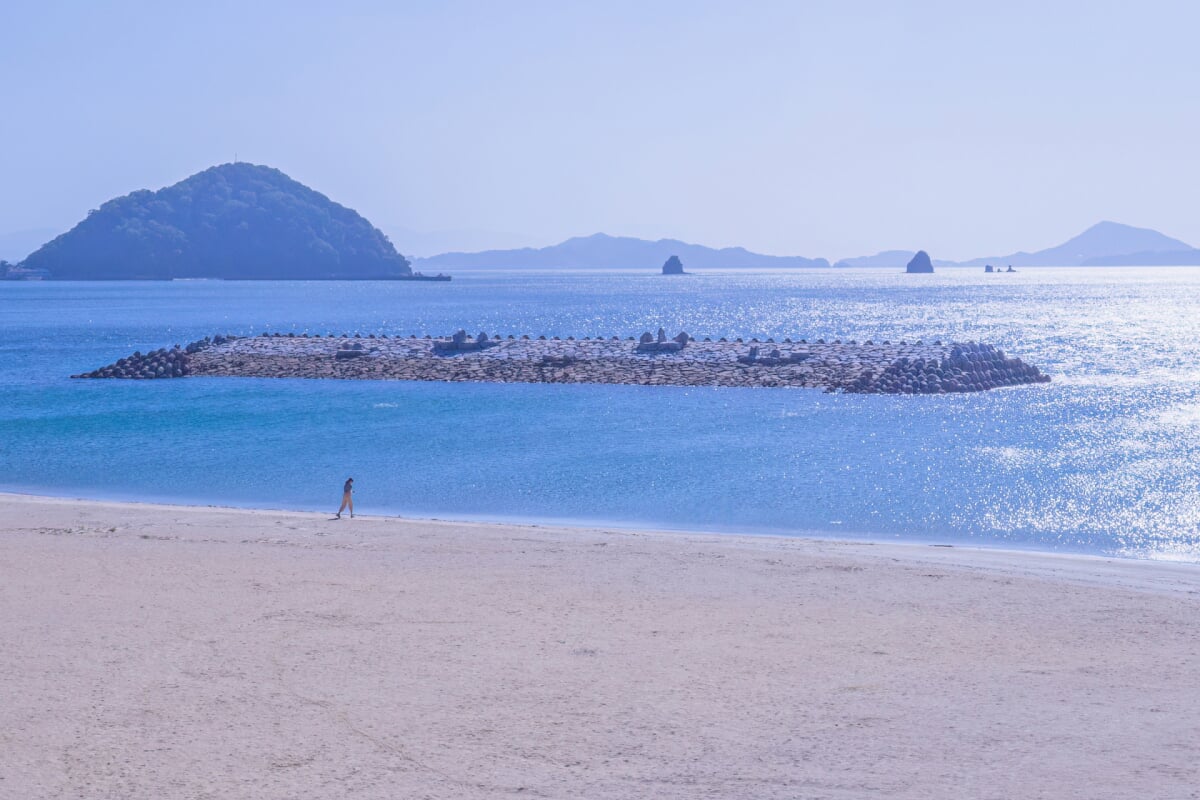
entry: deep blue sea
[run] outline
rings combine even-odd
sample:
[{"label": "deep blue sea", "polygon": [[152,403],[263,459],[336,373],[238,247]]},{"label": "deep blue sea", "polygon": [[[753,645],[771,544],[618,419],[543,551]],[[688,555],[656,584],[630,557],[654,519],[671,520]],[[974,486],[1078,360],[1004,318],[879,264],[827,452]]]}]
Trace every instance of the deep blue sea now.
[{"label": "deep blue sea", "polygon": [[[949,543],[1200,561],[1200,270],[1188,268],[1045,269],[997,275],[959,268],[915,277],[882,270],[825,270],[782,273],[713,273],[671,278],[650,274],[457,273],[452,283],[322,282],[0,283],[0,490],[83,497],[333,511],[345,477],[355,476],[360,512],[437,518],[603,523],[612,525]],[[818,390],[217,379],[129,382],[67,379],[126,355],[222,332],[247,335],[265,331],[446,334],[460,327],[502,334],[633,336],[660,327],[697,336],[976,340],[993,343],[1052,374],[1054,383],[967,395],[931,396],[831,395]]]}]

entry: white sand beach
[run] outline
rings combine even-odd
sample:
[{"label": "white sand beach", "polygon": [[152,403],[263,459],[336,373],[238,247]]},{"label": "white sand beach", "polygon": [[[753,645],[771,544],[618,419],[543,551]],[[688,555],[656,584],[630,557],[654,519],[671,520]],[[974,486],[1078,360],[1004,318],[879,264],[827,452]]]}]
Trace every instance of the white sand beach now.
[{"label": "white sand beach", "polygon": [[0,798],[571,798],[1200,798],[1200,566],[923,546],[367,518],[330,521],[330,515],[104,503],[0,494]]}]

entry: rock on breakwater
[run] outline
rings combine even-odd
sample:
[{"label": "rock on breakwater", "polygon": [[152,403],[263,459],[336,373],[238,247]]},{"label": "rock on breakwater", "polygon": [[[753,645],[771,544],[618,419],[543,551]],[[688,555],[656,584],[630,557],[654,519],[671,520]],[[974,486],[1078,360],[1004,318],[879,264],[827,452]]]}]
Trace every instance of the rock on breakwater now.
[{"label": "rock on breakwater", "polygon": [[334,336],[265,334],[248,338],[217,336],[172,349],[135,355],[76,378],[142,378],[204,376],[552,383],[581,383],[753,387],[805,387],[852,393],[905,394],[940,394],[976,391],[1050,381],[1039,369],[986,344],[909,343],[808,340],[698,340],[683,333],[670,340],[673,349],[646,350],[635,337],[589,338],[480,335],[474,340],[487,346],[466,348],[467,339],[462,332],[448,337]]},{"label": "rock on breakwater", "polygon": [[206,348],[215,345],[223,345],[237,337],[218,335],[193,342],[184,347],[177,344],[172,349],[163,348],[143,354],[139,351],[112,364],[90,372],[70,376],[74,378],[154,379],[184,377],[192,374],[190,364],[192,356]]}]

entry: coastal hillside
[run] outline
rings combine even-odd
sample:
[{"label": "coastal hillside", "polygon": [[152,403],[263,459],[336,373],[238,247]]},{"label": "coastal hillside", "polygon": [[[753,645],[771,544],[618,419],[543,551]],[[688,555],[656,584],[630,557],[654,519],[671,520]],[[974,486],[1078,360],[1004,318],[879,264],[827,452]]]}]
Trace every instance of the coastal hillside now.
[{"label": "coastal hillside", "polygon": [[813,259],[795,256],[776,256],[755,253],[738,247],[716,249],[672,239],[652,241],[629,237],[619,237],[599,233],[586,237],[575,237],[550,247],[484,251],[474,253],[452,252],[415,260],[420,268],[500,268],[595,269],[644,268],[648,270],[659,270],[664,261],[676,255],[691,268],[708,269],[829,267],[829,262],[823,258]]},{"label": "coastal hillside", "polygon": [[238,162],[212,167],[159,191],[141,190],[106,202],[69,231],[47,243],[27,257],[20,266],[29,271],[44,271],[53,279],[84,280],[206,278],[235,279],[363,279],[410,276],[410,263],[397,252],[385,235],[357,213],[270,167]]}]

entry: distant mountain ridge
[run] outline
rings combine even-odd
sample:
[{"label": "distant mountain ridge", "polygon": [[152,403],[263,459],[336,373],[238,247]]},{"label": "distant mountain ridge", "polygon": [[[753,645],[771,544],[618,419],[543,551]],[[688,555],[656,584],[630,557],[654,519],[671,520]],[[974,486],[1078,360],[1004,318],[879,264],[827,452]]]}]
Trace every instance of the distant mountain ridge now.
[{"label": "distant mountain ridge", "polygon": [[142,190],[108,201],[65,234],[58,236],[28,256],[19,266],[24,271],[47,272],[52,279],[89,280],[203,278],[236,279],[384,279],[411,275],[410,263],[397,252],[385,235],[360,215],[270,167],[240,162],[212,167],[158,191]]},{"label": "distant mountain ridge", "polygon": [[739,247],[716,249],[672,239],[653,241],[598,233],[587,237],[575,237],[550,247],[484,251],[476,253],[447,253],[415,260],[417,267],[426,268],[594,269],[641,268],[658,270],[666,259],[674,255],[681,259],[685,269],[788,268],[829,267],[827,259],[758,254]]},{"label": "distant mountain ridge", "polygon": [[[52,278],[95,279],[201,277],[281,279],[331,278],[360,279],[411,276],[410,262],[397,253],[385,235],[356,213],[269,167],[237,163],[214,167],[157,192],[140,191],[108,202],[69,232],[42,246],[18,265],[0,263],[0,278],[19,279],[48,275]],[[827,259],[759,254],[740,247],[713,248],[672,239],[648,240],[597,233],[546,247],[444,253],[415,260],[419,266],[429,268],[588,269],[626,268],[656,270],[669,258],[678,255],[686,269],[779,269],[829,267]],[[960,261],[932,259],[934,266],[1169,266],[1200,265],[1200,249],[1150,229],[1102,221],[1060,245],[1041,250]],[[838,260],[833,267],[904,268],[917,252],[912,250],[888,250],[874,255]]]},{"label": "distant mountain ridge", "polygon": [[[653,241],[598,233],[588,237],[575,237],[550,247],[446,253],[414,260],[422,268],[596,269],[636,268],[655,269],[673,254],[679,256],[686,269],[805,268],[830,266],[826,259],[758,254],[740,247],[712,248],[671,239]],[[959,261],[932,259],[934,266],[1107,266],[1200,265],[1200,250],[1153,230],[1103,220],[1060,245],[1043,250]],[[838,260],[833,267],[904,269],[917,250],[889,250],[874,255]]]},{"label": "distant mountain ridge", "polygon": [[[959,261],[933,260],[936,266],[1092,266],[1151,266],[1200,265],[1200,251],[1184,242],[1167,236],[1151,229],[1139,228],[1109,221],[1102,221],[1060,245],[1034,252],[1017,252],[1012,254]],[[904,267],[917,251],[889,250],[870,256],[843,259],[835,263],[835,267]]]},{"label": "distant mountain ridge", "polygon": [[1109,221],[1102,221],[1060,245],[1031,253],[1019,252],[1008,255],[974,259],[959,263],[964,266],[982,266],[986,264],[1024,266],[1081,266],[1096,265],[1094,260],[1101,259],[1109,265],[1141,265],[1131,257],[1137,254],[1193,251],[1200,255],[1191,245],[1149,229],[1135,227]]}]

